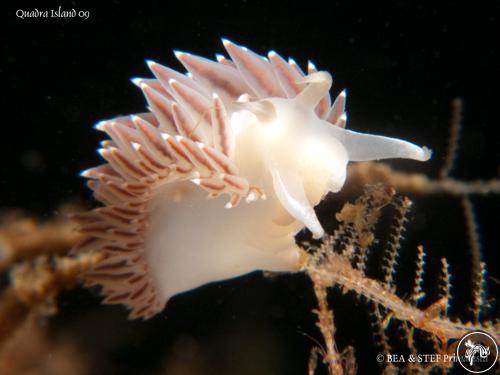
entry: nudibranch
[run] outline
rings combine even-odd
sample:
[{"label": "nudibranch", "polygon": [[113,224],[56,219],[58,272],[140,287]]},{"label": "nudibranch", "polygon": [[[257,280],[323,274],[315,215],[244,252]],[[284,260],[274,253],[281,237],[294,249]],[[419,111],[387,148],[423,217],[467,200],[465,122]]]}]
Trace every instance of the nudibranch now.
[{"label": "nudibranch", "polygon": [[105,303],[124,304],[131,310],[130,318],[149,318],[162,310],[172,296],[212,282],[231,278],[257,270],[294,272],[300,270],[306,256],[295,243],[294,235],[305,226],[317,239],[325,233],[313,209],[327,192],[338,192],[345,182],[347,162],[395,158],[407,158],[422,161],[430,159],[429,150],[402,140],[346,130],[345,91],[340,92],[332,105],[329,92],[333,80],[328,72],[318,71],[311,62],[306,75],[292,59],[287,61],[272,50],[266,58],[229,41],[222,40],[229,57],[217,56],[217,62],[180,51],[174,54],[188,72],[183,74],[152,61],[147,62],[154,78],[132,80],[142,91],[148,104],[148,112],[100,122],[95,127],[109,135],[99,151],[106,163],[82,172],[95,196],[104,206],[76,216],[85,239],[76,247],[78,251],[97,250],[105,254],[104,259],[83,275],[88,285],[101,284]]}]

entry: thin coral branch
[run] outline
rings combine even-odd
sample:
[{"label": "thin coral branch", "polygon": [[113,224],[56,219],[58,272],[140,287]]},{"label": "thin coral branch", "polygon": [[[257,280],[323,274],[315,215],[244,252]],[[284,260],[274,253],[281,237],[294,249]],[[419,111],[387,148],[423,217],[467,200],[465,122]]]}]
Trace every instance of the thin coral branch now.
[{"label": "thin coral branch", "polygon": [[318,325],[323,335],[326,347],[326,353],[323,360],[327,363],[329,369],[330,375],[340,375],[345,374],[341,365],[341,356],[337,349],[334,337],[335,331],[333,311],[328,308],[327,295],[326,287],[313,278],[314,285],[314,289],[318,303],[318,310],[315,311],[318,317]]},{"label": "thin coral branch", "polygon": [[427,185],[420,192],[415,190],[415,193],[428,194],[449,194],[453,195],[476,194],[480,195],[495,194],[500,194],[500,179],[499,179],[468,181],[463,181],[450,178],[439,180],[429,180]]},{"label": "thin coral branch", "polygon": [[[344,251],[344,255],[355,256],[354,262],[357,268],[363,270],[365,269],[368,252],[370,246],[374,240],[374,228],[380,217],[381,209],[392,202],[395,192],[392,188],[376,185],[368,185],[365,190],[364,194],[359,197],[353,204],[346,203],[340,212],[336,214],[336,219],[341,223],[338,229],[334,232],[333,239],[333,244],[337,246],[341,244]],[[354,246],[356,247],[356,252],[352,251]]]},{"label": "thin coral branch", "polygon": [[380,163],[365,162],[353,164],[348,168],[348,185],[347,189],[354,186],[362,186],[369,184],[383,183],[393,187],[399,192],[403,194],[417,194],[421,195],[440,194],[447,194],[459,196],[466,194],[477,194],[481,195],[492,194],[500,194],[500,179],[468,181],[463,181],[451,178],[446,178],[434,180],[423,174],[415,173],[412,174],[396,171],[386,164]]},{"label": "thin coral branch", "polygon": [[407,221],[407,215],[411,205],[411,201],[406,197],[401,197],[392,201],[397,210],[397,215],[396,222],[393,228],[387,250],[385,253],[385,264],[383,265],[384,277],[384,282],[388,285],[391,290],[395,290],[394,277],[396,272],[397,256],[399,252],[404,230],[405,230],[405,224]]},{"label": "thin coral branch", "polygon": [[449,134],[448,148],[446,154],[446,158],[442,168],[439,173],[440,178],[443,179],[449,177],[450,173],[453,169],[456,158],[459,145],[460,133],[462,125],[462,119],[463,101],[459,98],[452,99],[451,108],[450,135]]},{"label": "thin coral branch", "polygon": [[441,301],[446,307],[440,311],[441,315],[448,316],[451,304],[452,297],[451,290],[451,278],[450,267],[446,259],[447,258],[441,258],[441,276],[439,284],[439,294],[442,299]]},{"label": "thin coral branch", "polygon": [[417,302],[425,297],[425,293],[423,289],[423,283],[424,281],[423,277],[425,262],[425,253],[422,245],[417,246],[417,254],[415,274],[415,279],[412,292],[410,296],[410,302],[415,305]]},{"label": "thin coral branch", "polygon": [[69,213],[82,208],[73,205],[65,205],[59,211],[59,215],[51,220],[42,222],[38,220],[16,212],[3,213],[0,219],[0,272],[8,269],[10,274],[10,285],[0,293],[0,348],[8,339],[23,323],[32,311],[47,314],[55,312],[55,302],[57,295],[61,289],[74,285],[80,271],[92,263],[94,258],[102,255],[90,255],[73,258],[63,256],[81,237],[74,229],[74,224],[67,219]]},{"label": "thin coral branch", "polygon": [[30,310],[29,306],[21,302],[17,297],[15,291],[11,289],[6,289],[0,296],[0,350],[3,345],[22,324],[28,315]]},{"label": "thin coral branch", "polygon": [[10,336],[25,320],[31,311],[47,315],[53,314],[57,311],[56,302],[56,297],[62,289],[70,288],[77,283],[80,274],[102,260],[103,254],[87,253],[75,257],[61,256],[51,257],[47,255],[42,255],[32,260],[28,260],[14,266],[11,272],[11,284],[0,296],[0,348]]},{"label": "thin coral branch", "polygon": [[[393,314],[385,314],[385,316],[382,315],[381,308],[378,304],[372,303],[370,307],[373,311],[370,311],[371,315],[370,324],[372,328],[372,333],[374,337],[377,348],[380,353],[384,354],[392,353],[392,350],[386,330],[389,323]],[[384,371],[388,371],[395,368],[394,364],[390,362],[380,362],[380,364],[384,366]]]},{"label": "thin coral branch", "polygon": [[484,278],[486,273],[485,264],[482,260],[481,242],[480,242],[478,226],[473,206],[469,196],[462,196],[462,205],[464,212],[469,243],[471,267],[473,300],[470,309],[476,322],[479,321],[481,313],[482,312],[488,309],[488,303],[485,298],[486,294],[486,282]]},{"label": "thin coral branch", "polygon": [[318,361],[318,357],[323,354],[320,347],[314,346],[311,350],[308,363],[308,375],[314,375],[316,372],[317,365]]},{"label": "thin coral branch", "polygon": [[[426,310],[421,310],[402,299],[394,293],[388,290],[385,284],[368,277],[360,271],[353,268],[345,258],[338,254],[330,253],[327,261],[320,264],[309,264],[307,270],[309,274],[314,275],[313,279],[327,287],[339,286],[345,290],[350,290],[369,299],[391,311],[396,319],[410,322],[413,326],[438,336],[443,342],[460,337],[473,330],[486,330],[494,335],[496,339],[500,339],[499,327],[492,327],[488,325],[465,323],[440,317],[436,312],[446,306],[440,301]],[[439,309],[435,307],[439,305]]]},{"label": "thin coral branch", "polygon": [[47,221],[41,221],[37,219],[13,212],[2,215],[0,219],[0,271],[7,269],[13,263],[20,260],[30,259],[42,254],[63,254],[73,247],[81,237],[81,234],[74,230],[76,225],[68,219],[68,214],[82,209],[73,205],[65,205],[60,210],[59,215]]}]

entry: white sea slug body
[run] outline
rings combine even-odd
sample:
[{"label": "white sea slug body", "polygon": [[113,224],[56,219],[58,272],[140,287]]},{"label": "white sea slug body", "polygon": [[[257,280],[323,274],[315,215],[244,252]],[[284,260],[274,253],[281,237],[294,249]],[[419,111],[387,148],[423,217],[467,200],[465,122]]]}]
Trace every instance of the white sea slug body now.
[{"label": "white sea slug body", "polygon": [[340,190],[344,184],[347,162],[397,157],[424,161],[430,157],[429,151],[402,140],[353,132],[345,129],[345,91],[331,105],[329,93],[331,78],[327,72],[317,72],[311,63],[306,76],[293,61],[287,62],[273,51],[265,58],[225,40],[223,41],[230,59],[218,56],[217,62],[181,52],[175,53],[189,73],[182,74],[153,62],[147,62],[156,79],[138,79],[132,80],[143,90],[150,112],[101,122],[95,127],[109,135],[110,139],[103,141],[100,152],[107,163],[83,172],[96,198],[105,205],[76,217],[86,238],[77,246],[79,251],[101,250],[107,257],[84,276],[88,284],[102,284],[106,303],[123,303],[132,310],[130,316],[148,318],[161,311],[170,297],[211,282],[230,278],[256,270],[281,271],[298,271],[302,265],[301,253],[293,237],[305,225],[317,238],[324,234],[313,208],[327,192]]}]

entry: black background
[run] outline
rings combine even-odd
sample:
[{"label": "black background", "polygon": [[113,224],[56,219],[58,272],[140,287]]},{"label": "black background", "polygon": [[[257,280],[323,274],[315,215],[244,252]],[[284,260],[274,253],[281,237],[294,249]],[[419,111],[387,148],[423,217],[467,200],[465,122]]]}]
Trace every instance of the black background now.
[{"label": "black background", "polygon": [[[182,70],[171,52],[176,48],[209,57],[224,51],[219,38],[226,37],[261,54],[273,49],[284,56],[292,56],[304,68],[308,59],[334,75],[334,94],[347,87],[348,125],[351,129],[404,138],[434,149],[434,157],[429,163],[391,162],[397,168],[436,176],[445,156],[451,99],[460,96],[465,102],[464,125],[454,176],[465,180],[498,177],[500,57],[500,7],[496,1],[484,1],[465,6],[453,1],[391,1],[387,2],[331,1],[326,4],[309,2],[227,1],[126,2],[112,1],[96,5],[80,1],[39,4],[19,2],[2,5],[1,34],[2,61],[0,73],[2,88],[0,206],[4,208],[23,208],[42,217],[51,217],[62,203],[77,199],[94,204],[79,172],[100,162],[95,150],[101,137],[92,127],[97,121],[118,115],[144,111],[144,99],[128,78],[149,76],[145,58]],[[68,293],[61,300],[62,315],[54,319],[54,330],[72,329],[92,358],[93,373],[157,373],[167,356],[176,356],[179,340],[193,340],[205,364],[204,373],[243,374],[305,374],[312,341],[302,333],[319,338],[311,311],[315,302],[307,279],[299,275],[266,279],[257,273],[240,279],[209,286],[172,299],[164,314],[149,322],[128,322],[122,307],[101,307],[96,296],[85,290]],[[437,263],[441,253],[456,258],[456,271],[467,275],[463,217],[457,199],[444,196],[433,198],[415,198],[414,214],[415,232],[409,235],[409,249],[422,242],[432,253],[430,263]],[[360,372],[369,374],[377,368],[367,324],[363,322],[363,304],[352,298],[338,304],[337,316],[347,328],[339,327],[339,345],[353,344],[360,348]],[[485,258],[493,276],[498,274],[496,251],[498,197],[473,197],[479,219]],[[54,9],[90,11],[89,19],[18,19],[16,10]]]}]

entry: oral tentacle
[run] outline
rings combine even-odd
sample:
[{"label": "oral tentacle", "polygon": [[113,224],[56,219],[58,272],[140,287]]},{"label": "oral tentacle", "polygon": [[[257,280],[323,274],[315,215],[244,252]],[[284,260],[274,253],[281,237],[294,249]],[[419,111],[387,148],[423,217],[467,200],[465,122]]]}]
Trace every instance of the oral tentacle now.
[{"label": "oral tentacle", "polygon": [[314,238],[321,238],[324,234],[324,230],[321,225],[311,204],[307,198],[302,180],[299,174],[298,174],[288,167],[282,165],[274,159],[270,164],[270,170],[272,177],[275,194],[282,205],[292,217],[301,222],[312,232]]},{"label": "oral tentacle", "polygon": [[343,144],[347,151],[350,161],[364,161],[377,160],[391,158],[403,158],[421,161],[426,161],[430,159],[432,152],[426,147],[420,147],[412,143],[400,139],[383,136],[360,133],[332,126],[329,126],[329,132]]}]

